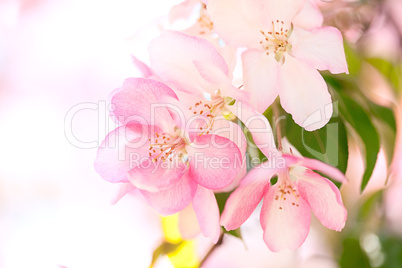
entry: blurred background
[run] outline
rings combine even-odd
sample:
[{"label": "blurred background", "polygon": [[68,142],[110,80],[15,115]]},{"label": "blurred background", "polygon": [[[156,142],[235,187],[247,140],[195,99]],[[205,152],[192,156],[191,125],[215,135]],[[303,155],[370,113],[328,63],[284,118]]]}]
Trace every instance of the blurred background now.
[{"label": "blurred background", "polygon": [[[167,0],[133,1],[122,0],[106,1],[84,0],[0,0],[0,267],[11,268],[34,267],[149,267],[155,249],[171,235],[159,216],[141,199],[135,196],[127,196],[112,206],[119,187],[105,181],[95,172],[93,165],[98,145],[115,126],[108,117],[107,106],[110,92],[121,85],[125,78],[140,76],[132,61],[132,55],[147,62],[147,43],[168,25],[169,8],[182,1]],[[351,74],[369,99],[392,110],[396,117],[397,135],[392,164],[384,147],[380,150],[373,174],[363,194],[359,192],[360,182],[364,169],[359,146],[350,139],[347,175],[351,182],[341,188],[349,216],[347,225],[342,233],[329,232],[317,222],[313,222],[309,237],[299,250],[271,254],[263,242],[257,210],[242,228],[243,240],[226,235],[224,242],[205,263],[205,267],[312,267],[402,267],[402,222],[401,135],[399,131],[402,121],[400,111],[402,27],[402,0],[339,1],[315,1],[324,13],[326,25],[337,26],[344,35]],[[202,259],[212,245],[209,240],[198,236],[186,254],[197,260]],[[156,267],[173,267],[174,255],[162,256],[156,263]],[[180,265],[176,267],[192,267],[196,264]]]}]

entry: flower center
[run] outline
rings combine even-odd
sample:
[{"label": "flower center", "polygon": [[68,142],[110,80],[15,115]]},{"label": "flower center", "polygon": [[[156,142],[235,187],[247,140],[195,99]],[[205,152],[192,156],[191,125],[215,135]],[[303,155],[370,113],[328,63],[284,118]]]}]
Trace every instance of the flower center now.
[{"label": "flower center", "polygon": [[149,139],[150,145],[149,151],[149,155],[152,159],[152,161],[156,162],[159,160],[165,161],[170,160],[168,161],[173,161],[175,157],[176,157],[184,162],[186,154],[185,145],[186,147],[186,141],[178,134],[178,130],[172,134],[164,133],[160,134],[156,133],[154,137]]},{"label": "flower center", "polygon": [[201,101],[201,100],[194,105],[189,107],[189,110],[193,111],[194,116],[195,115],[199,115],[206,116],[207,120],[207,122],[203,121],[199,127],[199,130],[202,131],[199,135],[200,136],[205,134],[209,134],[212,130],[215,120],[216,116],[222,114],[222,110],[224,109],[225,104],[225,100],[218,94],[214,94],[216,95],[212,96],[210,101]]},{"label": "flower center", "polygon": [[263,36],[263,40],[260,43],[265,51],[267,55],[274,54],[275,58],[278,62],[282,62],[284,59],[284,53],[291,51],[292,45],[288,41],[293,29],[293,24],[290,29],[286,29],[283,21],[276,20],[276,22],[272,21],[272,30],[264,32],[265,31],[260,30],[260,32]]},{"label": "flower center", "polygon": [[284,207],[284,203],[287,203],[293,205],[291,206],[299,207],[299,203],[298,205],[300,195],[297,188],[294,182],[289,178],[289,174],[290,173],[286,172],[282,175],[284,176],[279,177],[278,183],[280,183],[276,192],[275,201],[273,201],[278,203],[278,209],[283,211]]},{"label": "flower center", "polygon": [[197,22],[199,25],[200,29],[199,34],[202,35],[203,35],[212,31],[213,29],[213,23],[210,18],[208,14],[206,12],[206,8],[204,4],[200,11],[200,15],[198,19],[197,18]]}]

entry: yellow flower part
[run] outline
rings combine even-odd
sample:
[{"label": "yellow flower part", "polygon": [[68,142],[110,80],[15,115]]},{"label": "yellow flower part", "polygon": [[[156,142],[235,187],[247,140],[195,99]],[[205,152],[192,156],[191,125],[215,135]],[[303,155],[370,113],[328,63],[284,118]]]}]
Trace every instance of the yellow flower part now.
[{"label": "yellow flower part", "polygon": [[168,257],[175,268],[194,268],[199,266],[200,261],[196,253],[196,246],[194,241],[183,241],[178,227],[178,213],[173,215],[167,216],[162,217],[162,227],[166,242],[168,242],[176,244],[180,243],[179,247],[175,251],[168,253]]},{"label": "yellow flower part", "polygon": [[176,213],[177,214],[162,217],[162,229],[165,237],[165,241],[172,243],[178,243],[182,241],[182,239],[178,226],[178,214]]}]

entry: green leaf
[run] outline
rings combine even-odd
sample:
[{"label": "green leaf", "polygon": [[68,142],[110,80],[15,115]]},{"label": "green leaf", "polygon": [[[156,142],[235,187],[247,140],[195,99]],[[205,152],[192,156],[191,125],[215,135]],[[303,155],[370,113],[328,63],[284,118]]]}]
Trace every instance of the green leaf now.
[{"label": "green leaf", "polygon": [[372,101],[363,93],[363,89],[359,87],[357,79],[342,78],[326,75],[325,80],[335,91],[331,92],[339,98],[339,94],[342,96],[347,96],[352,99],[362,107],[369,116],[377,130],[380,137],[381,144],[385,151],[388,163],[389,164],[391,163],[394,152],[396,133],[396,121],[393,109],[376,104]]},{"label": "green leaf", "polygon": [[343,242],[343,250],[340,261],[340,267],[343,268],[357,268],[355,267],[364,268],[371,268],[371,266],[367,255],[366,254],[362,249],[358,240],[354,238],[346,238]]},{"label": "green leaf", "polygon": [[395,132],[396,132],[396,122],[393,110],[389,108],[382,106],[376,104],[370,101],[369,102],[369,106],[370,110],[374,116],[385,123]]},{"label": "green leaf", "polygon": [[390,235],[383,235],[379,237],[382,245],[382,250],[385,254],[384,263],[379,267],[383,268],[396,267],[402,267],[402,239],[397,237],[398,236]]},{"label": "green leaf", "polygon": [[377,160],[377,156],[379,152],[380,147],[380,143],[379,136],[376,129],[370,119],[365,110],[355,101],[344,94],[337,94],[337,98],[339,101],[339,108],[340,114],[350,125],[356,132],[360,137],[363,144],[361,144],[362,154],[365,155],[365,171],[363,175],[361,186],[361,191],[362,193],[368,183],[374,169]]},{"label": "green leaf", "polygon": [[401,70],[401,66],[399,65],[396,66],[389,62],[383,59],[377,58],[373,58],[365,60],[369,63],[379,71],[390,83],[393,87],[395,91],[399,92],[400,91],[402,71]]},{"label": "green leaf", "polygon": [[229,234],[242,240],[243,240],[241,232],[240,227],[234,230],[228,231],[225,230],[225,233]]},{"label": "green leaf", "polygon": [[358,215],[358,218],[363,222],[365,222],[369,217],[372,213],[376,207],[378,205],[381,203],[383,196],[383,191],[378,191],[373,194],[364,202],[360,208]]},{"label": "green leaf", "polygon": [[215,198],[216,198],[220,213],[221,215],[222,213],[227,200],[232,192],[223,192],[221,193],[215,193]]},{"label": "green leaf", "polygon": [[389,166],[391,163],[393,158],[396,140],[396,122],[393,110],[389,108],[378,105],[372,102],[369,102],[370,110],[372,113],[373,118],[373,122],[379,132],[381,144],[386,156],[388,164]]},{"label": "green leaf", "polygon": [[285,114],[286,118],[285,122],[281,120],[283,136],[286,136],[289,141],[303,156],[316,159],[338,168],[343,172],[346,172],[348,157],[348,147],[346,130],[341,118],[336,115],[338,114],[336,105],[334,105],[334,111],[333,116],[326,126],[320,129],[311,132],[305,130],[294,122],[290,115],[285,113],[283,110],[281,114]]},{"label": "green leaf", "polygon": [[351,47],[346,43],[344,43],[345,55],[347,60],[348,66],[349,71],[350,75],[356,76],[360,71],[361,69],[361,57],[354,51],[352,47]]},{"label": "green leaf", "polygon": [[160,256],[166,255],[175,251],[181,246],[182,242],[176,243],[172,243],[165,241],[164,240],[154,251],[152,257],[152,261],[150,267],[153,267]]}]

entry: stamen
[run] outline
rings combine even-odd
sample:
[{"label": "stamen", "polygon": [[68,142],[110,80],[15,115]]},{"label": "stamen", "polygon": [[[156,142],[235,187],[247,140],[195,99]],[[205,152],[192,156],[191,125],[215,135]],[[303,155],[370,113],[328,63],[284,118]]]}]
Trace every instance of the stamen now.
[{"label": "stamen", "polygon": [[260,44],[266,52],[266,55],[272,55],[269,53],[273,52],[276,60],[281,63],[283,63],[283,57],[285,56],[285,52],[291,52],[291,46],[288,41],[292,27],[290,30],[286,28],[283,21],[275,20],[277,21],[272,21],[272,31],[266,31],[260,30],[260,32],[263,36],[263,39],[259,41]]},{"label": "stamen", "polygon": [[[175,138],[172,143],[168,142],[168,141],[172,140],[167,136],[170,134],[165,134],[161,135],[158,133],[156,133],[155,136],[158,137],[162,136],[163,141],[160,141],[164,143],[158,143],[158,139],[155,139],[155,143],[154,144],[150,144],[149,153],[149,157],[152,157],[152,161],[157,162],[158,159],[160,159],[165,162],[168,158],[171,162],[173,157],[173,156],[177,154],[181,154],[182,150],[184,149],[186,144],[184,140],[175,134],[173,134]],[[150,141],[153,139],[149,139]]]},{"label": "stamen", "polygon": [[[289,202],[289,206],[290,204],[295,207],[299,207],[299,203],[298,205],[300,195],[299,195],[297,187],[291,180],[289,177],[289,173],[283,173],[279,178],[279,185],[277,190],[279,194],[278,193],[275,197],[275,201],[279,201],[278,208],[282,210],[285,207],[282,202]],[[293,195],[294,199],[292,197]]]},{"label": "stamen", "polygon": [[213,125],[215,121],[215,117],[219,115],[222,111],[221,109],[224,107],[225,103],[223,99],[220,95],[216,95],[212,96],[211,101],[209,101],[205,103],[201,100],[197,102],[192,106],[194,116],[195,115],[202,115],[207,117],[208,121],[206,122],[206,126],[199,126],[199,128],[202,132],[198,135],[200,136],[205,134],[209,134],[213,127]]}]

